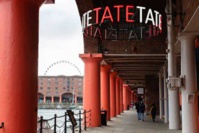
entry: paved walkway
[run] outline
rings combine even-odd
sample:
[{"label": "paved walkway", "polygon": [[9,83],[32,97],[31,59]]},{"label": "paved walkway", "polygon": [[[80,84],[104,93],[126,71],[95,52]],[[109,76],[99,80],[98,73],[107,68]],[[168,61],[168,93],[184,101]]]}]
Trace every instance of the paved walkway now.
[{"label": "paved walkway", "polygon": [[157,120],[156,122],[152,122],[152,120],[145,116],[145,121],[143,121],[137,120],[137,114],[134,109],[133,111],[132,109],[127,111],[126,111],[120,115],[119,115],[115,118],[114,118],[110,121],[108,121],[107,126],[98,127],[94,128],[90,128],[86,131],[83,132],[88,133],[182,133],[182,131],[180,130],[169,130],[168,128],[168,124],[166,124],[161,120],[157,118]]}]

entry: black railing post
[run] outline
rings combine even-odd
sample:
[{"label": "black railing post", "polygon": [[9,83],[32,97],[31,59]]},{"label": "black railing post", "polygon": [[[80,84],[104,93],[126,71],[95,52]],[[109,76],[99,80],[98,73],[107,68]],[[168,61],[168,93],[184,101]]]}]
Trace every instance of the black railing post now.
[{"label": "black railing post", "polygon": [[79,133],[81,133],[81,129],[82,131],[81,126],[81,119],[82,121],[81,116],[81,110],[79,110]]},{"label": "black railing post", "polygon": [[40,119],[40,133],[43,133],[43,116],[41,116]]},{"label": "black railing post", "polygon": [[[75,133],[75,127],[72,123],[72,133]],[[73,116],[74,116],[74,112],[72,111]],[[71,120],[70,119],[70,121],[71,121]]]},{"label": "black railing post", "polygon": [[86,117],[86,110],[84,110],[84,129],[86,132],[86,122],[87,124]]},{"label": "black railing post", "polygon": [[65,120],[64,129],[64,133],[67,133],[67,113],[65,111]]},{"label": "black railing post", "polygon": [[54,118],[54,133],[56,133],[56,127],[57,123],[56,125],[56,119],[57,115],[55,113]]},{"label": "black railing post", "polygon": [[75,133],[73,124],[72,127],[72,133]]}]

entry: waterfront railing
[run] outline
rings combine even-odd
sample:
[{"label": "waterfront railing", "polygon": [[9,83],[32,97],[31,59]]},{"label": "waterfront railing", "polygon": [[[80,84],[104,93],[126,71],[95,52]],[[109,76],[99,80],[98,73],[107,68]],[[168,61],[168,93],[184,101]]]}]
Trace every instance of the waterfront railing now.
[{"label": "waterfront railing", "polygon": [[[78,114],[73,112],[73,115],[77,123],[77,125],[75,126],[73,126],[72,122],[69,117],[69,115],[66,111],[64,115],[60,116],[57,116],[55,113],[54,117],[53,117],[49,119],[44,119],[43,116],[40,117],[38,121],[37,133],[72,133],[70,132],[74,133],[76,132],[80,133],[88,128],[91,124],[91,110],[85,111],[87,110],[79,110]],[[58,124],[58,119],[62,118],[62,122]]]}]

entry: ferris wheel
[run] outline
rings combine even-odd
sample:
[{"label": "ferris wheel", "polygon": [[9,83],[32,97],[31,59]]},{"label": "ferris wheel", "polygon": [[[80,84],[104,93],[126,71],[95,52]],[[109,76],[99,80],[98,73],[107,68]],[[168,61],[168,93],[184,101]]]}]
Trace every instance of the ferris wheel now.
[{"label": "ferris wheel", "polygon": [[69,61],[65,60],[60,60],[62,61],[57,61],[51,64],[46,70],[44,74],[45,76],[47,74],[50,69],[57,65],[65,63],[65,64],[69,64],[70,65],[76,69],[78,71],[79,75],[82,75],[80,69],[73,63]]}]

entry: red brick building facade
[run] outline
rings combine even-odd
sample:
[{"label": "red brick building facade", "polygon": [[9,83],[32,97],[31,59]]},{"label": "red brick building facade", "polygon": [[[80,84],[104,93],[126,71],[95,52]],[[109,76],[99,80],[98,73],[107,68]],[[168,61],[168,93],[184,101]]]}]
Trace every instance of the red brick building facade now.
[{"label": "red brick building facade", "polygon": [[60,75],[62,76],[39,76],[38,79],[38,103],[82,103],[83,89],[83,76],[64,76]]}]

